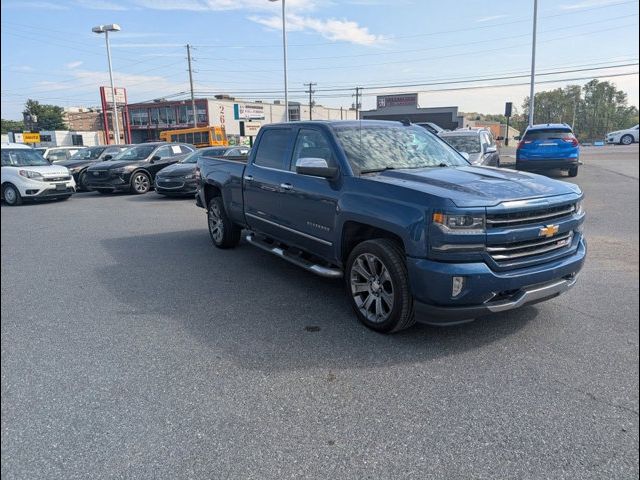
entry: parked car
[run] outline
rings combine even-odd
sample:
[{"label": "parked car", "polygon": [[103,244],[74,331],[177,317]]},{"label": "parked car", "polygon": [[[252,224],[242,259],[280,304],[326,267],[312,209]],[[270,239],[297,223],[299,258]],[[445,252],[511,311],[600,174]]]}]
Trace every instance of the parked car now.
[{"label": "parked car", "polygon": [[35,151],[39,154],[43,156],[44,158],[44,153],[46,152],[47,148],[45,147],[35,147],[34,150]]},{"label": "parked car", "polygon": [[118,191],[127,191],[138,194],[144,194],[152,188],[156,173],[167,166],[176,163],[195,150],[194,146],[186,144],[158,142],[135,145],[122,151],[109,161],[99,162],[88,167],[86,171],[86,186],[91,190],[95,190],[101,193],[106,193]]},{"label": "parked car", "polygon": [[432,122],[420,122],[414,124],[422,127],[434,134],[438,135],[443,132],[447,131],[438,125]]},{"label": "parked car", "polygon": [[109,160],[125,149],[129,148],[133,145],[103,145],[99,146],[88,147],[78,151],[67,160],[58,162],[59,165],[66,166],[74,178],[78,190],[88,190],[86,185],[87,181],[86,171],[89,166],[97,162]]},{"label": "parked car", "polygon": [[606,143],[610,144],[612,143],[616,144],[629,145],[635,142],[637,143],[639,140],[639,125],[634,126],[634,127],[624,130],[615,131],[607,134],[606,137]]},{"label": "parked car", "polygon": [[500,167],[500,158],[497,146],[494,138],[490,131],[482,129],[477,130],[460,130],[445,132],[441,132],[439,136],[443,139],[459,152],[466,154],[471,164]]},{"label": "parked car", "polygon": [[329,278],[344,278],[349,299],[361,323],[382,333],[402,330],[418,320],[428,323],[451,324],[553,298],[573,287],[587,253],[583,233],[582,190],[576,185],[528,173],[471,166],[460,154],[441,139],[419,127],[392,122],[366,121],[305,122],[263,125],[246,163],[201,157],[198,161],[200,176],[196,204],[207,209],[207,223],[214,246],[227,249],[237,245],[243,228],[250,230],[247,242],[310,271]]},{"label": "parked car", "polygon": [[570,126],[566,124],[540,124],[527,127],[522,137],[515,137],[519,141],[516,152],[516,170],[539,172],[558,169],[567,170],[570,177],[577,177],[579,165],[579,143]]},{"label": "parked car", "polygon": [[155,179],[155,189],[157,193],[169,196],[192,196],[196,193],[197,185],[197,161],[200,157],[215,158],[219,157],[246,161],[246,157],[249,151],[249,147],[218,147],[202,148],[188,155],[178,162],[174,164],[164,168],[157,173]]},{"label": "parked car", "polygon": [[24,201],[33,200],[68,199],[75,191],[75,183],[67,168],[63,166],[51,164],[39,154],[30,147],[23,144],[13,143],[2,143],[0,148],[1,156],[1,186],[2,198],[7,205],[14,206],[20,205]]},{"label": "parked car", "polygon": [[52,163],[58,163],[69,159],[77,152],[82,149],[87,148],[80,146],[64,146],[60,147],[50,147],[45,150],[43,154],[43,157]]}]

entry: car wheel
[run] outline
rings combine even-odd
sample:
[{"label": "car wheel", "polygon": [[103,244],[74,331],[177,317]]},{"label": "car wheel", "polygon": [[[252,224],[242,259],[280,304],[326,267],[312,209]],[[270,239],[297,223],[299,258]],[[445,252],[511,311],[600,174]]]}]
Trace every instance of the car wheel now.
[{"label": "car wheel", "polygon": [[629,145],[633,143],[634,141],[634,139],[632,135],[627,135],[629,134],[625,135],[621,138],[620,143],[623,145]]},{"label": "car wheel", "polygon": [[139,194],[145,194],[150,190],[151,186],[151,182],[149,176],[145,173],[140,171],[133,174],[131,180],[131,189],[132,193]]},{"label": "car wheel", "polygon": [[578,174],[578,166],[577,166],[570,168],[568,171],[568,176],[571,177],[576,177]]},{"label": "car wheel", "polygon": [[18,206],[22,204],[22,199],[21,195],[19,191],[16,187],[11,184],[7,184],[2,187],[2,194],[6,204],[10,206]]},{"label": "car wheel", "polygon": [[231,248],[237,246],[240,240],[241,232],[241,228],[233,223],[228,217],[224,208],[224,205],[221,197],[214,197],[209,202],[207,213],[209,234],[215,246],[222,249]]},{"label": "car wheel", "polygon": [[404,253],[396,242],[388,239],[376,239],[363,242],[356,246],[349,256],[345,277],[347,292],[355,312],[361,322],[367,327],[379,332],[386,333],[396,332],[412,326],[415,322],[413,303]]},{"label": "car wheel", "polygon": [[78,179],[78,184],[79,188],[85,191],[88,191],[89,189],[87,185],[87,180],[88,180],[86,171],[83,171],[80,175]]}]

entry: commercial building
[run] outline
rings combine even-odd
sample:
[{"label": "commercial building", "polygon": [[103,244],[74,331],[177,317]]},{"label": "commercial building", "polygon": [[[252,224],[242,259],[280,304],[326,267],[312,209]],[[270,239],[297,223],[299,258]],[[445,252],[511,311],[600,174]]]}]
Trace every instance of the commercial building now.
[{"label": "commercial building", "polygon": [[[507,130],[506,125],[496,121],[490,121],[474,120],[464,119],[464,128],[484,128],[490,130],[495,139],[502,138],[501,143],[504,143],[507,135]],[[516,145],[518,141],[514,139],[521,133],[510,125],[508,135],[509,139],[507,143],[510,145]]]},{"label": "commercial building", "polygon": [[[250,102],[223,95],[218,95],[213,98],[199,98],[195,100],[198,127],[217,126],[224,126],[228,136],[233,143],[240,143],[240,121],[262,124],[278,123],[286,121],[285,104],[278,101],[271,103],[256,101]],[[161,100],[150,102],[129,104],[128,107],[133,144],[158,139],[160,131],[194,127],[193,112],[190,100],[169,101]],[[318,105],[313,106],[310,114],[308,105],[289,101],[289,113],[291,121],[306,120],[310,118],[317,120],[325,120],[356,119],[355,109],[331,108]]]},{"label": "commercial building", "polygon": [[360,115],[362,119],[384,120],[407,121],[412,123],[427,122],[431,122],[436,124],[445,129],[452,130],[463,126],[463,118],[458,112],[458,107],[454,106],[450,107],[436,107],[424,108],[420,106],[420,98],[418,93],[402,93],[404,94],[384,95],[377,96],[376,102],[377,108],[373,110],[362,111]]},{"label": "commercial building", "polygon": [[[101,108],[71,107],[64,108],[63,118],[70,131],[96,131],[101,133],[102,137],[102,143],[106,143],[104,124],[104,115]],[[127,143],[127,132],[126,125],[123,123],[124,115],[119,115],[118,118],[119,119],[120,143]],[[107,115],[109,122],[109,143],[114,143],[114,132],[112,115]]]}]

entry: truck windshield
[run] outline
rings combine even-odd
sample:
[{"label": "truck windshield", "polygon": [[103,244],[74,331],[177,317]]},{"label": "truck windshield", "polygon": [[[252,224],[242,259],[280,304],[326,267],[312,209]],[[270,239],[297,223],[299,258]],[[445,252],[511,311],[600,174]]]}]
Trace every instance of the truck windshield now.
[{"label": "truck windshield", "polygon": [[43,166],[50,165],[48,161],[38,153],[31,149],[1,149],[1,166]]},{"label": "truck windshield", "polygon": [[466,166],[470,164],[451,147],[421,127],[400,125],[396,126],[378,126],[366,125],[362,127],[354,126],[336,127],[335,132],[354,171],[359,174],[394,169]]}]

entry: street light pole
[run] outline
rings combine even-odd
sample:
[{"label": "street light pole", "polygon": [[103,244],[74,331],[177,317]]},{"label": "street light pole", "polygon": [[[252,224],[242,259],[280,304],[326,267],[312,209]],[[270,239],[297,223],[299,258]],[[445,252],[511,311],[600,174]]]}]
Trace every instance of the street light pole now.
[{"label": "street light pole", "polygon": [[[282,27],[283,49],[284,78],[284,86],[285,108],[285,117],[287,123],[290,119],[289,114],[288,95],[287,64],[287,48],[286,25],[286,13],[285,0],[281,0],[282,6]],[[279,0],[268,0],[274,2]]]},{"label": "street light pole", "polygon": [[120,143],[120,137],[118,116],[117,109],[116,94],[113,77],[111,54],[109,39],[109,32],[121,31],[120,25],[115,24],[111,24],[109,25],[101,25],[93,28],[92,31],[99,34],[104,33],[105,35],[108,63],[110,81],[113,105],[113,112],[114,136],[115,145]]},{"label": "street light pole", "polygon": [[534,122],[535,94],[535,67],[536,45],[537,19],[537,0],[534,0],[533,25],[532,49],[531,72],[530,90],[529,103],[529,114],[528,125],[532,126]]}]

